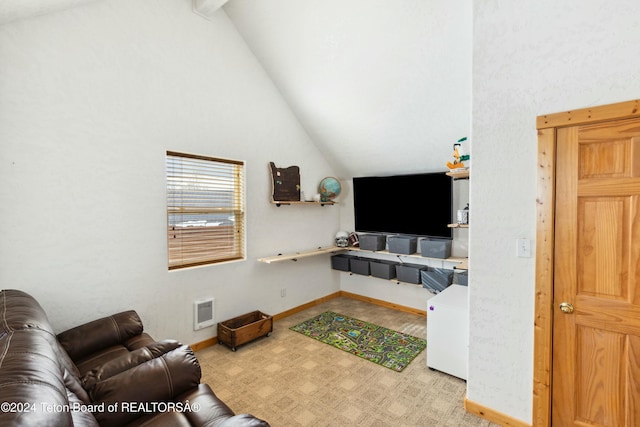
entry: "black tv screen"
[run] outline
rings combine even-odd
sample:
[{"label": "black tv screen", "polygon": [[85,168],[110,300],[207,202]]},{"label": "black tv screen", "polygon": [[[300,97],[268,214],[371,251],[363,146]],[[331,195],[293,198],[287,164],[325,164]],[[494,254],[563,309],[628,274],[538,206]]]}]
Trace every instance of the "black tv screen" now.
[{"label": "black tv screen", "polygon": [[452,179],[443,172],[389,176],[359,177],[353,177],[353,192],[355,223],[356,232],[373,232],[422,236],[452,239],[452,229],[448,226],[452,221]]}]

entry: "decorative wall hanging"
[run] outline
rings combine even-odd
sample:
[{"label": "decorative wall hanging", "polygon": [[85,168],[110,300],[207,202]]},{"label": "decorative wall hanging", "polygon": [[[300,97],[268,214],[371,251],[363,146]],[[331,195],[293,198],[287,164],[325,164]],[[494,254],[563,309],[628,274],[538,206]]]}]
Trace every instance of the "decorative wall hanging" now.
[{"label": "decorative wall hanging", "polygon": [[270,169],[272,177],[272,190],[273,201],[300,201],[300,171],[298,166],[292,166],[284,168],[277,168],[274,163],[270,161]]}]

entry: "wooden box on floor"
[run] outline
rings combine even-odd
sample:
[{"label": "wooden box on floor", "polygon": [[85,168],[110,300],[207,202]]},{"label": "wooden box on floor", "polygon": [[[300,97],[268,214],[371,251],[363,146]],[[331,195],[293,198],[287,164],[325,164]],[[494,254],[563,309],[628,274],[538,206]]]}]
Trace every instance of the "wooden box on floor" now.
[{"label": "wooden box on floor", "polygon": [[273,317],[259,311],[255,311],[218,323],[218,343],[228,345],[232,351],[236,351],[237,346],[247,343],[263,336],[269,336],[273,330]]}]

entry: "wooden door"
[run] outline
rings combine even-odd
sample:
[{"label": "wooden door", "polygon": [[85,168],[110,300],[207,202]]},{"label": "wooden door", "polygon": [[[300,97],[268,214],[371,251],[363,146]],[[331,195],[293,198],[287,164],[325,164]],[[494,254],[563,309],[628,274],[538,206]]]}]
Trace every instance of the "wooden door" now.
[{"label": "wooden door", "polygon": [[556,169],[554,278],[553,283],[552,426],[584,426],[631,427],[640,425],[640,117],[557,129],[556,140]]}]

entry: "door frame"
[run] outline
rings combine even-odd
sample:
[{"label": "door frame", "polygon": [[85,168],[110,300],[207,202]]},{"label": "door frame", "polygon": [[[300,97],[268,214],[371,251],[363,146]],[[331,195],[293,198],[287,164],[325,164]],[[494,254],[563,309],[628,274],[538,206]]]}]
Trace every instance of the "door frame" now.
[{"label": "door frame", "polygon": [[552,378],[553,307],[555,209],[556,149],[556,133],[558,128],[629,118],[640,117],[640,99],[613,104],[539,116],[535,122],[538,134],[536,214],[536,256],[534,324],[534,351],[532,425],[538,427],[551,427]]}]

